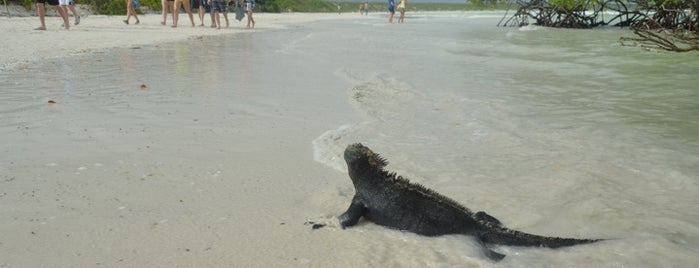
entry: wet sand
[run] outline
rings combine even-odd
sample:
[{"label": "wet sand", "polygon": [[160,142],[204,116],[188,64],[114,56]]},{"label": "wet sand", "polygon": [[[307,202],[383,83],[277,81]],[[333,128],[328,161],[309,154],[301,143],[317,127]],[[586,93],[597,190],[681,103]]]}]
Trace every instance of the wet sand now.
[{"label": "wet sand", "polygon": [[[304,95],[286,95],[284,100],[266,96],[252,97],[248,106],[231,104],[215,92],[201,98],[222,100],[215,107],[204,110],[188,101],[168,99],[173,93],[149,80],[134,81],[133,85],[115,90],[109,68],[96,75],[83,67],[93,63],[98,70],[109,51],[142,46],[156,47],[167,42],[277,29],[290,24],[337,17],[329,14],[256,14],[256,30],[246,30],[243,23],[233,22],[230,29],[220,29],[160,26],[159,16],[142,16],[140,25],[124,25],[122,16],[89,16],[68,31],[61,29],[57,17],[47,17],[48,31],[34,31],[39,19],[35,17],[3,18],[0,28],[7,38],[3,38],[0,65],[4,70],[1,121],[0,197],[0,267],[281,267],[315,265],[330,267],[343,262],[333,254],[352,234],[344,231],[330,241],[328,236],[316,235],[303,223],[309,219],[333,220],[334,212],[340,213],[346,206],[347,196],[340,198],[336,185],[350,186],[346,175],[314,161],[311,140],[351,115],[349,106],[333,105],[345,103],[345,91],[322,95],[327,99],[323,107],[311,106]],[[52,75],[73,61],[72,57],[79,57],[83,69],[68,71],[76,76],[71,89],[52,86]],[[323,214],[327,205],[334,207],[331,214]],[[139,83],[146,83],[148,88],[138,89]]]}]

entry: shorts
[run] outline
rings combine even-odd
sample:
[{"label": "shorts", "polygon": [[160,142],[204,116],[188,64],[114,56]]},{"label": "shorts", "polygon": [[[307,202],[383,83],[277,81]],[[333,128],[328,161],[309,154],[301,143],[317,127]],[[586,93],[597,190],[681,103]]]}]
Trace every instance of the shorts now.
[{"label": "shorts", "polygon": [[68,0],[59,0],[59,5],[62,6],[66,6],[70,4],[70,1]]},{"label": "shorts", "polygon": [[57,0],[36,0],[37,4],[38,3],[44,4],[47,3],[52,6],[54,6],[59,5],[59,1]]},{"label": "shorts", "polygon": [[389,10],[389,12],[393,14],[395,11],[395,10],[396,9],[392,8],[387,9]]},{"label": "shorts", "polygon": [[190,5],[192,9],[198,9],[201,7],[205,8],[208,12],[209,8],[208,1],[206,0],[190,0]]},{"label": "shorts", "polygon": [[222,0],[213,0],[211,10],[217,12],[225,12],[226,10],[226,2]]}]

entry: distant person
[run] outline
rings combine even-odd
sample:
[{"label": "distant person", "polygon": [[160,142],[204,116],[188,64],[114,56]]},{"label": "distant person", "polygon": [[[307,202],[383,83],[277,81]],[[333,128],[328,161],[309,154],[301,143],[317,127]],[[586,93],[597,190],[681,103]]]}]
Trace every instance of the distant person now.
[{"label": "distant person", "polygon": [[210,0],[212,1],[211,10],[211,16],[216,19],[215,20],[217,27],[215,28],[220,29],[221,27],[220,19],[220,15],[222,12],[226,22],[226,27],[229,27],[229,23],[226,10],[226,4],[225,0]]},{"label": "distant person", "polygon": [[400,13],[398,21],[399,23],[403,23],[404,21],[404,17],[406,9],[407,4],[407,0],[399,0],[398,8]]},{"label": "distant person", "polygon": [[368,17],[369,6],[368,2],[365,2],[364,5],[364,15],[367,15]]},{"label": "distant person", "polygon": [[393,18],[395,11],[394,0],[388,0],[388,6],[389,16],[389,20],[388,18],[389,23],[393,23]]},{"label": "distant person", "polygon": [[255,4],[255,1],[253,0],[244,0],[245,10],[247,17],[247,28],[254,28],[255,22],[253,18],[253,12]]},{"label": "distant person", "polygon": [[129,23],[130,17],[133,16],[136,20],[135,24],[139,24],[140,22],[137,15],[133,4],[133,0],[125,0],[127,6],[126,13],[126,18],[123,22],[128,25]]},{"label": "distant person", "polygon": [[223,9],[222,14],[224,18],[226,24],[226,28],[230,27],[229,26],[228,9],[228,7],[230,3],[225,0],[221,0],[223,1]]},{"label": "distant person", "polygon": [[364,13],[363,8],[363,4],[359,4],[359,9],[360,15],[363,15],[363,11]]},{"label": "distant person", "polygon": [[193,15],[191,11],[190,5],[190,1],[188,0],[174,0],[173,3],[172,14],[173,12],[173,24],[172,26],[173,28],[177,27],[178,20],[179,16],[179,8],[181,4],[184,8],[186,13],[188,14],[192,27],[196,26],[194,22]]},{"label": "distant person", "polygon": [[[198,10],[198,14],[200,21],[200,25],[198,26],[202,27],[205,26],[203,21],[205,16],[206,11],[207,12],[212,12],[210,11],[210,7],[208,4],[208,0],[190,0],[190,3],[191,9],[196,9]],[[212,19],[212,24],[213,22],[213,17]]]},{"label": "distant person", "polygon": [[161,0],[162,18],[161,25],[166,25],[166,24],[168,9],[170,9],[172,13],[172,11],[174,6],[174,4],[170,2],[174,2],[174,0]]},{"label": "distant person", "polygon": [[69,28],[69,24],[67,14],[63,9],[59,7],[59,0],[36,0],[37,12],[41,25],[33,30],[46,30],[45,17],[45,4],[47,3],[55,9],[60,15],[64,22],[64,27],[67,31]]},{"label": "distant person", "polygon": [[74,1],[70,0],[59,0],[59,6],[63,9],[66,14],[66,16],[68,15],[68,11],[69,9],[72,13],[75,21],[74,20],[74,25],[78,25],[80,22],[80,17],[77,11],[74,6]]}]

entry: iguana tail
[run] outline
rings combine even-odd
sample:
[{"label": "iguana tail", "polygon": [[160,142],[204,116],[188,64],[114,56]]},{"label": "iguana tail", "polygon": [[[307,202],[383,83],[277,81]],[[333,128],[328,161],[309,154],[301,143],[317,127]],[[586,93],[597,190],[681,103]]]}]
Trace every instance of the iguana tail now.
[{"label": "iguana tail", "polygon": [[478,235],[479,240],[485,244],[496,244],[516,246],[542,247],[555,248],[564,247],[592,243],[600,241],[600,239],[581,239],[571,238],[549,237],[530,234],[497,226],[491,226],[495,227],[490,230],[480,232]]},{"label": "iguana tail", "polygon": [[479,243],[483,246],[484,254],[493,261],[498,261],[504,258],[505,255],[492,250],[489,245],[495,244],[515,246],[540,247],[557,248],[597,242],[603,239],[587,239],[565,238],[540,236],[509,229],[502,226],[497,220],[493,218],[496,222],[490,221],[484,224],[484,228],[476,233]]}]

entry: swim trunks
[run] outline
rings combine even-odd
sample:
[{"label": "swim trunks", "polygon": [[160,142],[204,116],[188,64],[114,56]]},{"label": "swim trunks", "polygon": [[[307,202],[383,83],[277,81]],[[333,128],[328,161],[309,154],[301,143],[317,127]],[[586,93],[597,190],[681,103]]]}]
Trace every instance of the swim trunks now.
[{"label": "swim trunks", "polygon": [[38,3],[44,4],[48,2],[49,5],[54,6],[59,5],[59,1],[57,0],[36,0],[37,4]]},{"label": "swim trunks", "polygon": [[209,7],[208,2],[207,0],[190,0],[190,5],[192,9],[197,9],[201,7],[206,8],[208,12]]},{"label": "swim trunks", "polygon": [[226,9],[226,2],[223,0],[213,0],[211,10],[213,11],[220,12],[224,12]]}]

